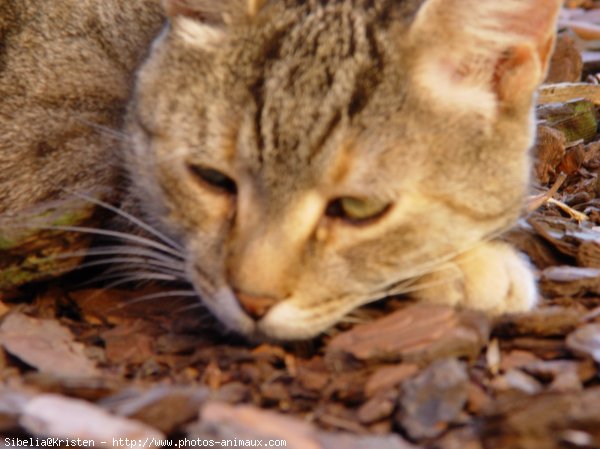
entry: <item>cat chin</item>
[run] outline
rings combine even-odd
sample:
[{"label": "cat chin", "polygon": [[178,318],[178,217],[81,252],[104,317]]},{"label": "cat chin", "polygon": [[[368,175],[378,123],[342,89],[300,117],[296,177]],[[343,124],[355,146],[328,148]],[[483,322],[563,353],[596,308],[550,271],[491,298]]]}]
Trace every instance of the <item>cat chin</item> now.
[{"label": "cat chin", "polygon": [[269,338],[282,341],[289,340],[307,340],[315,337],[328,328],[335,324],[341,317],[334,315],[316,318],[313,314],[297,307],[289,300],[273,307],[258,324],[258,331]]}]

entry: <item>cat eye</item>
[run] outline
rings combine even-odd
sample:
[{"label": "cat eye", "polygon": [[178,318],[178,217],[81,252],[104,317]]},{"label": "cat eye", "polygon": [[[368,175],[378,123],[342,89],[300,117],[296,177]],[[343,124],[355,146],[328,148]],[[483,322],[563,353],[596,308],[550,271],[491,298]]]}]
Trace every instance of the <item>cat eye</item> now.
[{"label": "cat eye", "polygon": [[223,192],[234,195],[237,193],[237,186],[234,180],[217,170],[199,165],[188,164],[188,168],[195,178],[206,184]]},{"label": "cat eye", "polygon": [[387,212],[392,204],[374,199],[364,199],[353,197],[342,197],[330,202],[326,210],[326,215],[330,217],[342,219],[354,223],[361,223],[379,218]]}]

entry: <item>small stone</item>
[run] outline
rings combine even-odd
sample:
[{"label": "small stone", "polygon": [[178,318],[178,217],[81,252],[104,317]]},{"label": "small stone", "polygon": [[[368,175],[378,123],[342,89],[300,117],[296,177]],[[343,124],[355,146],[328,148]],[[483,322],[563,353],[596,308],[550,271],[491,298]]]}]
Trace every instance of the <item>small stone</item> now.
[{"label": "small stone", "polygon": [[464,364],[455,359],[446,359],[432,364],[415,378],[407,380],[403,385],[399,400],[399,409],[396,415],[396,422],[414,439],[437,437],[446,430],[449,424],[459,418],[468,398],[468,388],[469,382],[467,372]]}]

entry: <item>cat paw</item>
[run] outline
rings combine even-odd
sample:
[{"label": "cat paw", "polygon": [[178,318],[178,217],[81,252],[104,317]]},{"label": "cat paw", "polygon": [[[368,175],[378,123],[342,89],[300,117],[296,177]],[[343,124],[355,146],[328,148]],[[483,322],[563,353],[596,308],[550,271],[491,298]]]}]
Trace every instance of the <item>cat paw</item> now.
[{"label": "cat paw", "polygon": [[419,282],[420,288],[414,295],[417,299],[429,302],[481,310],[494,315],[531,310],[536,305],[538,296],[536,285],[530,264],[510,245],[499,242],[487,242],[458,257],[433,274],[427,275]]}]

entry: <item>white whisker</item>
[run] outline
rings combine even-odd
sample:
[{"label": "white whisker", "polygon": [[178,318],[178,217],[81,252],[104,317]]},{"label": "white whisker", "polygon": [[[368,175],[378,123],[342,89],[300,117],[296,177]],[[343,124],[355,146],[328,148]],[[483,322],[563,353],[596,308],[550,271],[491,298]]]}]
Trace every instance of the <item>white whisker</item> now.
[{"label": "white whisker", "polygon": [[180,280],[176,277],[171,275],[166,275],[158,273],[148,272],[142,272],[137,274],[123,277],[119,282],[112,283],[106,286],[105,288],[109,289],[129,283],[133,282],[152,281],[165,281],[172,282]]},{"label": "white whisker", "polygon": [[183,259],[181,252],[157,242],[149,239],[131,234],[116,231],[86,227],[72,226],[66,226],[56,225],[54,226],[46,226],[45,229],[52,230],[67,231],[85,233],[93,235],[98,235],[110,237],[117,239],[134,242],[146,247],[152,247],[165,253],[173,255],[180,259]]},{"label": "white whisker", "polygon": [[413,293],[446,284],[457,279],[459,277],[456,275],[454,276],[450,275],[446,277],[441,277],[433,281],[424,282],[420,283],[414,283],[409,287],[405,287],[400,285],[393,289],[391,289],[385,294],[388,296],[403,295]]},{"label": "white whisker", "polygon": [[180,255],[185,251],[183,247],[173,240],[168,237],[163,233],[159,231],[150,225],[129,213],[101,200],[91,197],[91,196],[75,192],[69,192],[74,195],[115,213],[128,220],[134,224],[150,233],[166,244],[179,251]]},{"label": "white whisker", "polygon": [[180,313],[191,311],[195,311],[200,310],[205,311],[207,316],[212,316],[207,310],[205,306],[203,305],[201,301],[199,301],[194,304],[191,304],[184,307],[181,307],[175,310],[175,314]]},{"label": "white whisker", "polygon": [[109,269],[108,272],[112,272],[112,270],[121,270],[124,268],[152,268],[157,273],[174,275],[183,280],[185,280],[185,275],[183,271],[179,270],[175,270],[158,263],[153,263],[143,259],[129,258],[121,258],[117,257],[115,258],[111,258],[95,261],[87,262],[76,267],[74,270],[80,270],[109,265],[119,264],[119,266]]},{"label": "white whisker", "polygon": [[142,271],[134,270],[124,271],[122,270],[118,272],[109,271],[111,272],[96,277],[84,283],[80,284],[82,286],[91,285],[115,279],[120,280],[115,284],[109,284],[103,288],[109,289],[121,285],[136,281],[153,281],[180,282],[182,281],[187,282],[187,280],[178,273],[163,273],[157,270],[155,271]]},{"label": "white whisker", "polygon": [[178,291],[174,290],[172,291],[161,292],[150,294],[144,295],[140,297],[137,297],[131,300],[127,301],[127,304],[133,304],[151,300],[168,298],[177,297],[183,297],[187,298],[192,297],[197,297],[197,295],[194,291],[186,290],[182,290]]},{"label": "white whisker", "polygon": [[373,295],[396,295],[414,292],[423,289],[420,287],[402,290],[400,287],[409,283],[415,283],[424,276],[432,273],[458,257],[468,257],[468,253],[480,245],[497,238],[509,230],[513,226],[506,226],[503,228],[495,231],[483,237],[482,239],[467,245],[437,259],[418,265],[409,271],[404,271],[396,280],[388,281],[384,284],[374,289]]},{"label": "white whisker", "polygon": [[164,266],[183,271],[185,267],[185,264],[179,260],[170,257],[162,253],[140,247],[124,245],[122,246],[107,246],[67,253],[62,253],[49,257],[49,259],[66,259],[87,256],[93,257],[102,256],[109,256],[114,255],[121,256],[125,255],[132,256],[137,256],[141,259],[150,261],[159,262]]},{"label": "white whisker", "polygon": [[367,318],[356,316],[351,313],[350,314],[345,316],[341,319],[340,318],[339,323],[356,325],[358,324],[362,324],[369,321],[369,319]]},{"label": "white whisker", "polygon": [[80,118],[74,118],[78,121],[98,131],[102,134],[112,137],[120,141],[126,142],[129,141],[129,136],[125,133],[120,132],[112,128],[96,123],[84,119]]}]

